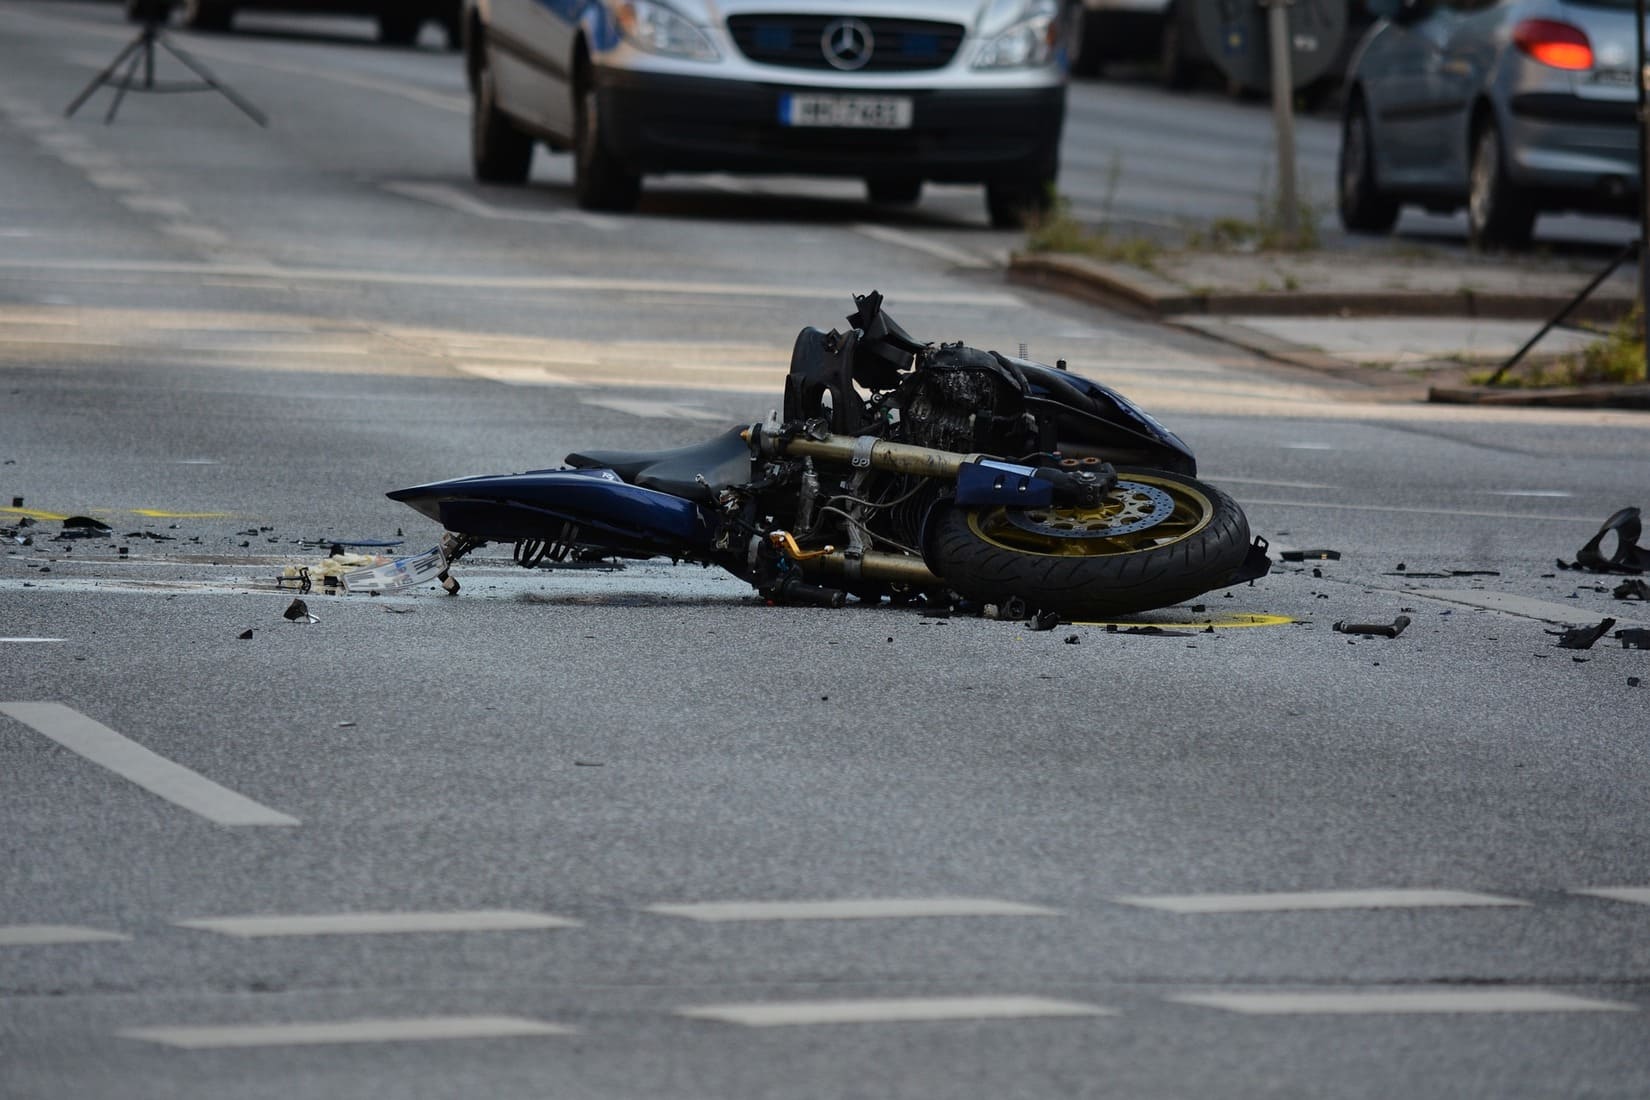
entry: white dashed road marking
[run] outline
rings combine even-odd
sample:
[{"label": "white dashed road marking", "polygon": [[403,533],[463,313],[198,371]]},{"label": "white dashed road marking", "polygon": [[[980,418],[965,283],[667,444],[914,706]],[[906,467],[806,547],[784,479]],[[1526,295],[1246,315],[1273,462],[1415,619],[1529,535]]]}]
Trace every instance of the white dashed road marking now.
[{"label": "white dashed road marking", "polygon": [[1114,1016],[1117,1010],[1087,1004],[1028,996],[979,996],[965,997],[736,1003],[685,1007],[676,1010],[678,1015],[757,1027],[821,1024],[942,1021],[946,1020]]},{"label": "white dashed road marking", "polygon": [[1390,889],[1267,893],[1140,896],[1119,896],[1112,900],[1123,904],[1185,914],[1204,914],[1323,910],[1453,907],[1522,907],[1530,904],[1522,900],[1465,891],[1416,889]]},{"label": "white dashed road marking", "polygon": [[1650,905],[1650,887],[1611,887],[1609,888],[1589,888],[1572,890],[1572,893],[1643,905]]},{"label": "white dashed road marking", "polygon": [[49,702],[0,702],[0,712],[26,725],[60,745],[183,808],[221,825],[274,826],[298,825],[300,821],[255,802],[153,752],[65,705]]},{"label": "white dashed road marking", "polygon": [[818,901],[728,902],[680,904],[656,904],[647,907],[650,912],[708,922],[870,919],[962,916],[1056,916],[1058,911],[1040,907],[990,899],[966,898],[914,898],[910,899],[854,899]]},{"label": "white dashed road marking", "polygon": [[701,407],[672,402],[621,398],[584,398],[579,402],[583,405],[616,411],[642,418],[665,419],[680,419],[706,421],[726,421],[734,418]]},{"label": "white dashed road marking", "polygon": [[1632,1005],[1591,999],[1540,989],[1508,989],[1480,990],[1424,990],[1404,991],[1204,993],[1170,995],[1169,1000],[1250,1015],[1287,1015],[1442,1014],[1601,1011],[1637,1011]]},{"label": "white dashed road marking", "polygon": [[183,1027],[154,1027],[123,1029],[117,1035],[179,1048],[196,1049],[441,1040],[568,1035],[577,1034],[575,1029],[526,1018],[502,1016],[453,1016],[445,1017],[363,1019],[316,1023]]},{"label": "white dashed road marking", "polygon": [[60,925],[16,925],[12,926],[0,926],[0,946],[31,946],[99,942],[123,942],[131,939],[126,935],[87,927]]},{"label": "white dashed road marking", "polygon": [[239,938],[375,934],[537,930],[578,926],[580,922],[548,914],[505,910],[479,910],[466,912],[374,912],[280,916],[274,915],[190,919],[176,922],[179,926],[213,932]]},{"label": "white dashed road marking", "polygon": [[0,637],[0,643],[21,644],[37,644],[60,643],[66,639],[58,638],[36,637]]}]

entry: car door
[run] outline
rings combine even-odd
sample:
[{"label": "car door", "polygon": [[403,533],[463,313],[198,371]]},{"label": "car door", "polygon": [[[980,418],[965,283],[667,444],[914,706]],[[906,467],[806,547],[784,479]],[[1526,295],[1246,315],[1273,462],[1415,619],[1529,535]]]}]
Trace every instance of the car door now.
[{"label": "car door", "polygon": [[1436,143],[1437,161],[1433,167],[1448,188],[1465,193],[1471,156],[1471,127],[1473,106],[1480,91],[1485,87],[1501,46],[1500,27],[1509,20],[1510,0],[1452,0],[1454,18],[1449,22],[1439,56],[1436,77],[1438,111],[1429,117],[1427,138]]},{"label": "car door", "polygon": [[1359,74],[1373,125],[1381,179],[1385,184],[1409,187],[1442,186],[1446,178],[1439,145],[1445,126],[1444,118],[1451,110],[1441,73],[1446,43],[1460,16],[1454,4],[1444,0],[1417,0],[1406,5],[1402,14],[1381,29],[1371,41],[1359,63]]}]

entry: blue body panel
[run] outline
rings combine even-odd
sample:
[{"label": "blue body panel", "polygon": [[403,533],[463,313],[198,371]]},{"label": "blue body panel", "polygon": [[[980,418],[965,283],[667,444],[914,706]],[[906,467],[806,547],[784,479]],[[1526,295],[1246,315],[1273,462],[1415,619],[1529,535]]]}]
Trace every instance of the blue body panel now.
[{"label": "blue body panel", "polygon": [[497,542],[562,538],[566,524],[578,525],[580,544],[605,544],[617,549],[650,549],[663,555],[709,549],[714,529],[713,517],[699,505],[671,495],[626,484],[612,470],[544,470],[505,475],[488,475],[454,479],[393,491],[387,494],[442,524],[447,530]]}]

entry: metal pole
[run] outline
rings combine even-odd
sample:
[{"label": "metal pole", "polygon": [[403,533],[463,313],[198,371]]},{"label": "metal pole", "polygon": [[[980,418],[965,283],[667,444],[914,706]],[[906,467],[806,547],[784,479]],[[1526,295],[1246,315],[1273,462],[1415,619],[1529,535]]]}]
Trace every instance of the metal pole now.
[{"label": "metal pole", "polygon": [[1650,380],[1650,139],[1646,136],[1650,125],[1650,112],[1647,108],[1647,81],[1650,77],[1646,70],[1646,0],[1637,0],[1636,13],[1637,106],[1639,126],[1639,205],[1640,335],[1645,336],[1646,378]]},{"label": "metal pole", "polygon": [[1268,10],[1268,34],[1270,45],[1270,65],[1279,179],[1279,200],[1282,231],[1292,245],[1297,239],[1299,206],[1297,196],[1295,134],[1293,111],[1292,43],[1290,37],[1288,9],[1293,0],[1260,0]]}]

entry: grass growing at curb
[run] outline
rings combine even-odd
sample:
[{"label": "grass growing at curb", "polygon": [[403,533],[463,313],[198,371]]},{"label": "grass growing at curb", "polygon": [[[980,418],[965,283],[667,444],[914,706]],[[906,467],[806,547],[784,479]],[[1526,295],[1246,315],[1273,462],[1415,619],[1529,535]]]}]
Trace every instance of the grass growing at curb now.
[{"label": "grass growing at curb", "polygon": [[1027,247],[1032,252],[1075,253],[1152,270],[1163,248],[1159,243],[1148,238],[1133,236],[1114,236],[1106,226],[1090,227],[1072,216],[1069,199],[1058,195],[1047,211],[1033,217],[1028,225]]},{"label": "grass growing at curb", "polygon": [[[1563,357],[1551,363],[1523,365],[1516,373],[1504,377],[1498,384],[1514,388],[1525,388],[1606,383],[1622,384],[1646,381],[1645,336],[1642,310],[1637,307],[1620,319],[1603,338],[1590,344],[1578,353]],[[1472,376],[1471,381],[1477,384],[1487,384],[1492,372],[1483,372]]]}]

